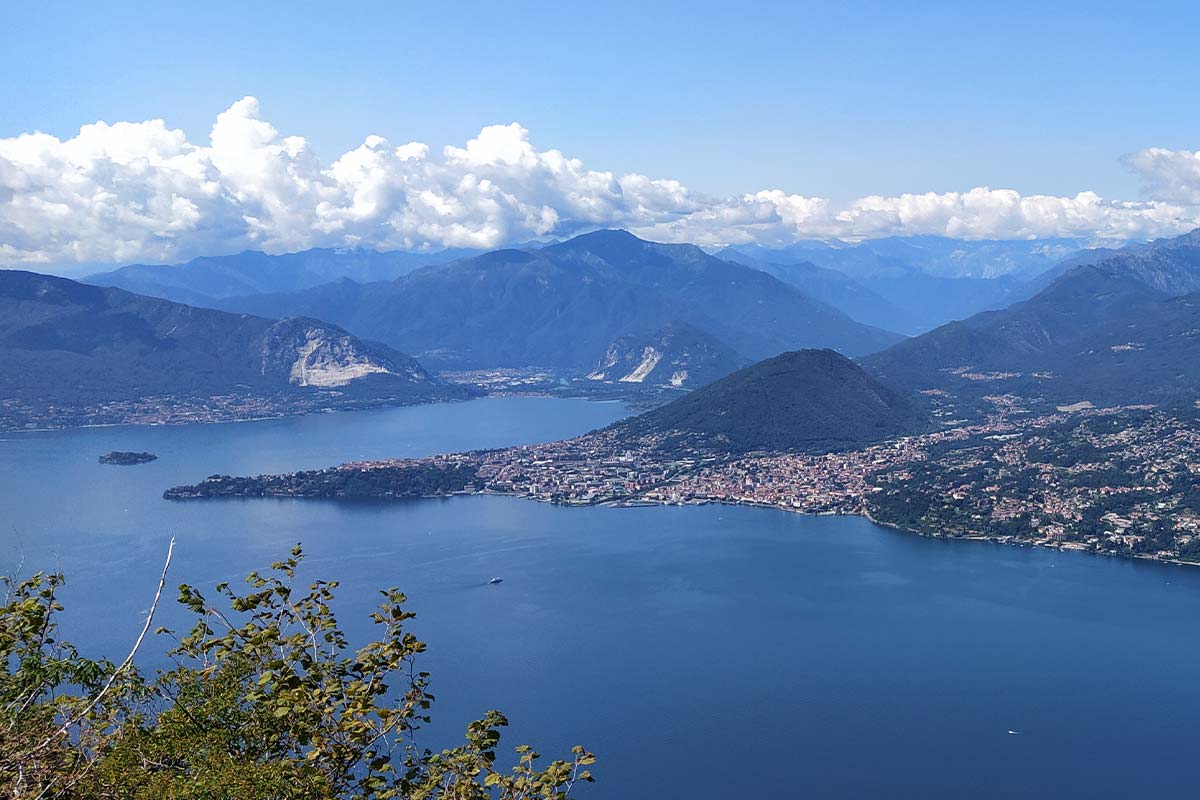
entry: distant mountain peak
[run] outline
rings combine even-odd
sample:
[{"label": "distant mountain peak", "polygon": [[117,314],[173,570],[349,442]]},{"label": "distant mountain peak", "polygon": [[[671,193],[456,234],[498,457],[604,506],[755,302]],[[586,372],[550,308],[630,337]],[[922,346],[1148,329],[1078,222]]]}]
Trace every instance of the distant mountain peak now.
[{"label": "distant mountain peak", "polygon": [[481,265],[523,263],[531,262],[537,259],[538,255],[529,251],[514,249],[500,249],[481,254],[472,258],[473,263]]},{"label": "distant mountain peak", "polygon": [[578,255],[585,254],[596,256],[611,263],[641,260],[654,244],[641,239],[627,231],[619,229],[605,229],[579,235],[565,241],[547,246],[544,251],[549,253]]},{"label": "distant mountain peak", "polygon": [[606,246],[625,244],[649,244],[651,243],[640,238],[625,229],[600,229],[573,237],[560,244],[574,244],[578,246],[587,247],[599,245]]},{"label": "distant mountain peak", "polygon": [[716,258],[695,245],[684,243],[661,243],[645,240],[623,229],[606,229],[579,235],[557,244],[547,246],[544,251],[557,253],[586,254],[598,257],[614,265],[641,265],[661,263],[667,259],[707,260]]}]

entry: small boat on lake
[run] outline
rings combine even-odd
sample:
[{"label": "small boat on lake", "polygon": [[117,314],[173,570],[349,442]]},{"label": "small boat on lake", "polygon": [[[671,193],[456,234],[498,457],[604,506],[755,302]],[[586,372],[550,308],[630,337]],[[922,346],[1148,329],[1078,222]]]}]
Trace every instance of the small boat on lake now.
[{"label": "small boat on lake", "polygon": [[489,585],[502,583],[503,579],[500,577],[492,577],[488,582]]}]

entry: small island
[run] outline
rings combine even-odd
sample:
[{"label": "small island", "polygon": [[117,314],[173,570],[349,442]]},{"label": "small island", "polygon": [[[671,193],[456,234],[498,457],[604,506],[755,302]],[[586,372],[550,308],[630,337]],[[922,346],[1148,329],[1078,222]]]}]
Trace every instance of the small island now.
[{"label": "small island", "polygon": [[147,452],[112,451],[99,456],[99,464],[133,465],[151,462],[158,459],[157,455]]}]

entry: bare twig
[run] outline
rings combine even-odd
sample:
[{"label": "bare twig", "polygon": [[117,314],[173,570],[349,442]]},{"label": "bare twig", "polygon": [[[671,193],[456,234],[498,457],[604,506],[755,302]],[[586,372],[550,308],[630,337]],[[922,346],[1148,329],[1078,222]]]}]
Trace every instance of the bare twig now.
[{"label": "bare twig", "polygon": [[172,559],[175,538],[171,537],[163,569],[144,627],[136,640],[130,653],[109,677],[104,686],[88,704],[84,709],[69,719],[57,730],[30,752],[37,752],[51,744],[56,738],[65,734],[89,714],[110,690],[116,679],[132,662],[141,644],[149,630],[165,585],[166,576]]}]

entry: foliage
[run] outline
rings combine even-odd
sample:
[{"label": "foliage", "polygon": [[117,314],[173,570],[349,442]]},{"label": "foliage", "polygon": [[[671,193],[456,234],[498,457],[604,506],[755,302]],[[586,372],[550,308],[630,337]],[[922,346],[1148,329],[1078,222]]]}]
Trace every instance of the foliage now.
[{"label": "foliage", "polygon": [[180,585],[178,601],[194,614],[195,624],[182,636],[159,628],[176,643],[168,652],[174,666],[149,678],[133,667],[88,659],[57,637],[59,575],[38,574],[22,581],[5,578],[6,596],[0,615],[0,653],[7,667],[0,674],[0,791],[12,798],[278,798],[413,798],[418,800],[492,798],[566,798],[579,781],[591,782],[592,753],[575,746],[571,758],[538,767],[539,754],[529,747],[516,747],[517,763],[508,772],[497,767],[497,747],[507,718],[493,710],[469,725],[462,745],[435,753],[417,746],[417,733],[431,717],[430,676],[416,667],[425,645],[405,628],[412,615],[398,589],[384,589],[379,609],[371,615],[378,638],[353,650],[331,609],[337,582],[317,581],[302,589],[294,583],[303,554],[299,547],[265,573],[250,573],[244,593],[219,584],[215,603],[190,585]]},{"label": "foliage", "polygon": [[288,474],[247,477],[215,475],[196,485],[174,487],[163,493],[166,499],[184,499],[226,497],[262,497],[267,496],[345,498],[389,497],[406,498],[438,496],[479,489],[482,485],[477,476],[477,464],[470,461],[454,462],[414,461],[400,465],[359,469],[343,468],[303,471]]},{"label": "foliage", "polygon": [[754,364],[688,394],[664,406],[613,426],[623,437],[660,436],[662,450],[711,449],[736,453],[758,450],[805,452],[827,452],[870,444],[895,435],[920,430],[924,423],[910,402],[877,382],[859,366],[832,350],[801,350],[782,354]]}]

